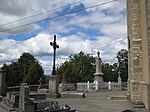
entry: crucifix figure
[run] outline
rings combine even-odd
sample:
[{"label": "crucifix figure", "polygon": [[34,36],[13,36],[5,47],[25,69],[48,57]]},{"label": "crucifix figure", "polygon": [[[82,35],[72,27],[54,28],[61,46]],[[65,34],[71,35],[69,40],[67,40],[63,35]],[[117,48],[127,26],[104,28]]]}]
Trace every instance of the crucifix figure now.
[{"label": "crucifix figure", "polygon": [[54,52],[53,67],[52,74],[52,75],[56,75],[55,64],[55,59],[56,53],[56,49],[59,48],[59,47],[56,42],[56,35],[54,35],[54,41],[49,43],[51,44],[49,45],[53,46]]}]

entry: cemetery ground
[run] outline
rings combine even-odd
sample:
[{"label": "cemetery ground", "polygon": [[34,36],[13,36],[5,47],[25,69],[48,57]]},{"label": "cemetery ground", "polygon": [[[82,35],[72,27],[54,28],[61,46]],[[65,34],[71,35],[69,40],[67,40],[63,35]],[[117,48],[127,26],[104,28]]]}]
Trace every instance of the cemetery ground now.
[{"label": "cemetery ground", "polygon": [[143,108],[139,109],[134,108],[133,104],[128,100],[126,95],[126,91],[99,91],[97,92],[87,92],[85,98],[79,97],[67,96],[67,95],[63,97],[55,99],[50,99],[56,101],[57,101],[62,105],[68,105],[72,108],[77,110],[77,112],[120,112],[124,110],[134,110],[136,112],[149,112],[144,109]]}]

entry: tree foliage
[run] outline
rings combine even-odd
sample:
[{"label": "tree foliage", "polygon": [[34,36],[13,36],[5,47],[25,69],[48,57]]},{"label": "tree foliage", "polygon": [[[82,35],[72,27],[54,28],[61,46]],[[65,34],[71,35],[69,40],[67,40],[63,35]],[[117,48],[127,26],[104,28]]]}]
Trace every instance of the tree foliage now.
[{"label": "tree foliage", "polygon": [[85,53],[81,51],[80,53],[75,55],[72,58],[71,56],[69,61],[67,61],[60,66],[57,70],[57,74],[61,75],[63,79],[64,78],[66,79],[64,80],[68,83],[71,83],[90,81],[93,79],[93,75],[95,71],[95,67],[90,63],[95,63],[95,59],[92,55],[91,57],[90,54],[83,54]]},{"label": "tree foliage", "polygon": [[[57,70],[57,75],[58,73],[61,77],[63,81],[63,82],[72,83],[80,82],[93,81],[94,77],[95,70],[95,66],[92,65],[92,63],[95,63],[95,59],[94,57],[89,55],[90,54],[83,54],[85,53],[81,51],[80,53],[73,56],[74,57],[70,56],[70,60],[63,63]],[[104,74],[104,81],[109,82],[107,81],[112,81],[116,82],[118,77],[118,73],[120,70],[121,74],[122,81],[127,81],[128,75],[128,51],[124,49],[123,49],[117,53],[117,60],[119,61],[113,64],[105,63],[103,61],[102,66],[102,71]]]},{"label": "tree foliage", "polygon": [[21,82],[27,82],[29,84],[36,84],[40,83],[37,81],[41,78],[45,79],[44,73],[42,68],[38,61],[30,54],[28,53],[23,53],[20,57],[17,62],[12,62],[12,64],[8,65],[4,64],[1,69],[6,71],[6,82],[8,86],[11,86],[20,85]]},{"label": "tree foliage", "polygon": [[102,71],[104,75],[104,81],[108,82],[109,81],[113,82],[111,81],[117,81],[117,77],[116,72],[113,65],[112,65],[108,63],[102,63]]}]

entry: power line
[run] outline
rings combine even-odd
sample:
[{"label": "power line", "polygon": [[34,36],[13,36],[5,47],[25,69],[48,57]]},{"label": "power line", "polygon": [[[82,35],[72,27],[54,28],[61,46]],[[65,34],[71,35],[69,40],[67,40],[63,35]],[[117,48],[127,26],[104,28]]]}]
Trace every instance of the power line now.
[{"label": "power line", "polygon": [[104,46],[99,49],[103,49],[104,48],[112,45],[124,40],[128,38],[126,37],[124,38],[123,38],[117,41]]},{"label": "power line", "polygon": [[0,32],[4,32],[15,29],[22,27],[23,27],[37,23],[47,20],[55,19],[61,17],[68,15],[69,15],[79,12],[89,9],[100,6],[114,2],[119,1],[117,0],[112,0],[112,1],[101,3],[95,5],[85,8],[84,8],[74,11],[64,14],[63,14],[56,16],[44,19],[34,22],[32,22],[22,25],[10,28],[3,30],[0,31]]},{"label": "power line", "polygon": [[54,9],[48,10],[47,11],[36,14],[26,17],[13,21],[6,23],[0,25],[1,26],[3,26],[14,23],[25,20],[31,18],[41,15],[51,12],[55,11],[59,9],[65,8],[65,7],[79,3],[80,3],[85,0],[80,0],[82,1],[74,2],[74,3],[63,6],[59,7]]}]

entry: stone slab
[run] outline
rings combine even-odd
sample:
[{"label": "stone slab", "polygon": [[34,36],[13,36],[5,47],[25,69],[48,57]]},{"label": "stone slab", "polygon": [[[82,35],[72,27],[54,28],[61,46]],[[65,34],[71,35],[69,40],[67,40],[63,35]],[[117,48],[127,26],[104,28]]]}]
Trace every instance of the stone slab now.
[{"label": "stone slab", "polygon": [[58,93],[59,94],[53,93],[47,93],[46,96],[46,98],[60,98],[62,96]]}]

